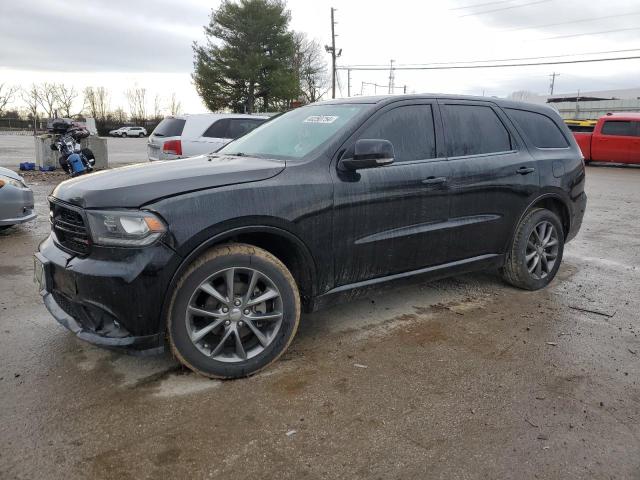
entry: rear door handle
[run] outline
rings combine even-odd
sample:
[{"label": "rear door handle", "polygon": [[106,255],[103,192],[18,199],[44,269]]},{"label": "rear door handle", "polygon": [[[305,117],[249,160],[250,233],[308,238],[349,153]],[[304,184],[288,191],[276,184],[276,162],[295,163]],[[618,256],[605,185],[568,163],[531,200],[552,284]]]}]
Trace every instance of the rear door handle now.
[{"label": "rear door handle", "polygon": [[447,177],[440,177],[430,176],[423,180],[422,181],[423,184],[431,185],[436,184],[441,184],[446,183],[447,179]]},{"label": "rear door handle", "polygon": [[520,167],[517,171],[518,174],[525,175],[531,173],[535,171],[535,168],[531,167]]}]

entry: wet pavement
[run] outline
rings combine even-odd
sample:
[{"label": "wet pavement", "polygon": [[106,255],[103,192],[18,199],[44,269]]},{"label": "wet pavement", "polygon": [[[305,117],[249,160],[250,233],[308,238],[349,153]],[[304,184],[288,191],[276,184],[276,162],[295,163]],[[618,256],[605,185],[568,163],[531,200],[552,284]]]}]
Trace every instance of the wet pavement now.
[{"label": "wet pavement", "polygon": [[588,210],[581,234],[566,247],[564,264],[549,289],[527,293],[507,286],[491,271],[431,283],[409,282],[372,293],[358,301],[305,316],[290,350],[272,367],[250,379],[222,382],[203,379],[180,368],[169,355],[140,359],[99,349],[74,338],[48,315],[32,284],[32,252],[48,230],[45,198],[53,184],[34,178],[39,222],[0,232],[0,478],[106,478],[111,479],[156,478],[333,478],[454,478],[639,479],[640,470],[640,168],[587,167]]}]

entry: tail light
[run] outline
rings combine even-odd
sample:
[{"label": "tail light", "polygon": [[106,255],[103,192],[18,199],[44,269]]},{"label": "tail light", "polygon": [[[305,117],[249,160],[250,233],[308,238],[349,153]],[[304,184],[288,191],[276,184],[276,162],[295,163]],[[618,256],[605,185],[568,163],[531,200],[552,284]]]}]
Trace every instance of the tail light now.
[{"label": "tail light", "polygon": [[163,143],[163,153],[165,153],[175,155],[182,155],[182,150],[181,141],[179,140],[170,140]]}]

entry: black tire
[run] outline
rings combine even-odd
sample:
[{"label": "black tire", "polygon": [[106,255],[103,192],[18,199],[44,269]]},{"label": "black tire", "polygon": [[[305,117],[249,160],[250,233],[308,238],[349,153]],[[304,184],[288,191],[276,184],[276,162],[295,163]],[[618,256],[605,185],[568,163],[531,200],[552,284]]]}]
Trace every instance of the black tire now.
[{"label": "black tire", "polygon": [[143,138],[145,136],[144,133],[140,133],[139,136],[139,138]]},{"label": "black tire", "polygon": [[121,138],[126,138],[128,136],[127,133],[122,133],[121,136]]},{"label": "black tire", "polygon": [[[517,227],[511,247],[508,252],[504,267],[499,271],[506,282],[521,289],[536,290],[546,287],[554,278],[561,264],[563,253],[565,236],[561,221],[555,213],[546,209],[538,208],[532,210],[526,214]],[[555,230],[555,237],[558,242],[551,247],[544,248],[533,240],[534,246],[529,242],[537,237],[533,230],[546,223],[552,225]],[[553,263],[548,272],[541,272],[543,277],[535,270],[530,273],[528,264],[540,263],[540,271],[549,265],[546,253],[544,263],[538,253],[547,251],[547,249],[553,250],[555,256]],[[535,262],[535,258],[527,260],[527,251],[535,256],[537,250],[539,259]]]},{"label": "black tire", "polygon": [[12,227],[14,225],[2,225],[4,226],[0,226],[0,232],[1,232],[8,229]]},{"label": "black tire", "polygon": [[[289,346],[297,330],[300,318],[300,303],[299,290],[293,277],[285,265],[278,259],[265,250],[247,244],[229,244],[213,248],[196,260],[181,277],[172,296],[167,322],[167,331],[172,352],[180,362],[195,372],[210,378],[230,379],[250,376],[265,368],[277,360]],[[232,267],[240,271],[247,269],[258,271],[262,275],[266,275],[278,291],[281,310],[281,318],[278,329],[272,332],[270,343],[260,346],[262,350],[254,356],[229,362],[214,359],[212,350],[208,356],[192,340],[188,320],[187,310],[201,290],[200,286],[221,271],[225,271]],[[227,321],[208,334],[216,337],[211,341],[211,351],[215,345],[225,344],[224,349],[233,350],[235,344],[230,336],[226,343],[218,340],[225,335],[220,329],[226,329]],[[245,324],[245,332],[250,332]]]}]

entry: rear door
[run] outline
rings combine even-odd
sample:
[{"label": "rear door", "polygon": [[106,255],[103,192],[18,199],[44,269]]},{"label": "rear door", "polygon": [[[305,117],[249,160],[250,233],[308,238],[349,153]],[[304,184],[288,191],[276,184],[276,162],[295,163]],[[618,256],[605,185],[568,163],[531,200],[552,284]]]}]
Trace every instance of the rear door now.
[{"label": "rear door", "polygon": [[449,188],[451,199],[449,224],[451,228],[450,261],[466,259],[491,254],[503,253],[504,247],[520,214],[526,207],[529,197],[539,189],[539,176],[536,163],[525,147],[513,125],[504,112],[489,102],[460,101],[440,100],[448,158],[451,170]]},{"label": "rear door", "polygon": [[437,127],[440,121],[435,102],[426,100],[394,103],[382,108],[363,124],[345,144],[341,156],[345,158],[352,154],[354,142],[360,139],[387,139],[394,145],[395,162],[388,166],[344,172],[333,166],[334,184],[334,240],[336,283],[339,286],[443,263],[446,259],[449,236],[446,226],[449,208],[447,181],[449,170],[442,148],[441,130]]},{"label": "rear door", "polygon": [[592,153],[592,160],[597,161],[604,161],[618,163],[626,163],[630,162],[632,156],[631,151],[635,138],[637,122],[626,120],[612,120],[607,119],[602,123],[600,131],[593,136],[591,149]]}]

